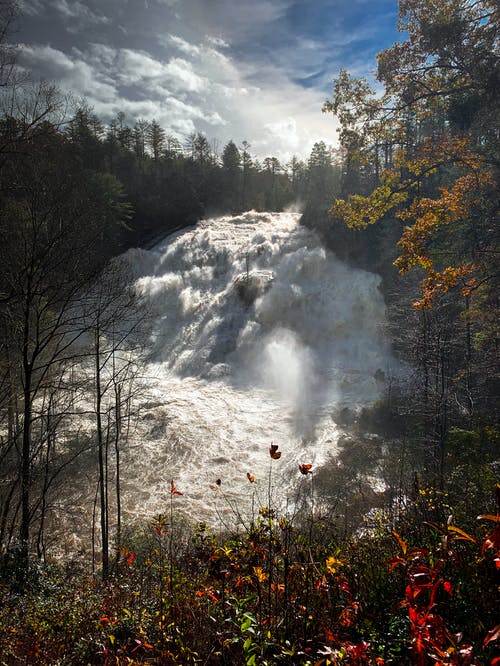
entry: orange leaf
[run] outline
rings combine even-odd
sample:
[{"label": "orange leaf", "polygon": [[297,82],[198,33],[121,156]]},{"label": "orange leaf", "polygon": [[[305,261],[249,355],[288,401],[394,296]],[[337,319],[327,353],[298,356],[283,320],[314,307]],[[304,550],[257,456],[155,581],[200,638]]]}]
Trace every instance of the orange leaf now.
[{"label": "orange leaf", "polygon": [[246,475],[250,483],[254,483],[255,481],[255,477],[248,472],[247,471]]},{"label": "orange leaf", "polygon": [[391,532],[392,534],[398,542],[404,555],[406,555],[407,549],[407,545],[406,543],[400,536],[396,531],[392,530]]},{"label": "orange leaf", "polygon": [[450,532],[454,532],[452,533],[459,535],[454,538],[457,540],[465,540],[476,544],[476,540],[458,527],[452,526],[451,525],[447,527],[449,533]]},{"label": "orange leaf", "polygon": [[477,516],[477,520],[488,520],[494,522],[500,522],[500,515],[484,514]]},{"label": "orange leaf", "polygon": [[312,464],[299,464],[299,469],[302,475],[312,474],[311,467],[312,469]]}]

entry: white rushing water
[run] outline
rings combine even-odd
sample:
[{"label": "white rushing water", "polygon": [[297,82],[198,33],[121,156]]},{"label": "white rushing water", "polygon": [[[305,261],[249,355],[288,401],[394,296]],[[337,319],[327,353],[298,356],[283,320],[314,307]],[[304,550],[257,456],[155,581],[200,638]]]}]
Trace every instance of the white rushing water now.
[{"label": "white rushing water", "polygon": [[[254,493],[257,501],[266,504],[271,442],[279,446],[283,458],[272,463],[275,492],[283,498],[293,496],[298,475],[298,463],[312,463],[316,469],[335,453],[338,431],[334,418],[340,406],[358,407],[377,398],[383,389],[383,376],[389,376],[395,368],[384,334],[385,308],[377,275],[347,266],[324,248],[316,235],[300,225],[298,213],[247,213],[234,217],[220,217],[200,222],[196,227],[168,237],[150,249],[131,249],[126,256],[139,293],[145,300],[152,319],[151,358],[139,421],[128,455],[126,477],[129,509],[141,515],[167,510],[171,477],[184,495],[177,499],[194,520],[211,520],[215,514],[244,511]],[[247,471],[256,477],[256,484],[249,484]],[[220,491],[209,487],[221,478]]]}]

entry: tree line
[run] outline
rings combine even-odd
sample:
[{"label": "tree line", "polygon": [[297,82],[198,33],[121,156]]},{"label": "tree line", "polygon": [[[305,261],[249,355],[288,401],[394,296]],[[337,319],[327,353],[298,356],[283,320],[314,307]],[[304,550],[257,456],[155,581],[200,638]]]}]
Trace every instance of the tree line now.
[{"label": "tree line", "polygon": [[241,212],[247,210],[282,210],[293,202],[317,202],[319,195],[325,208],[338,187],[340,172],[335,151],[323,142],[315,143],[308,159],[304,161],[295,156],[284,165],[273,155],[260,161],[251,155],[251,145],[245,140],[239,147],[231,140],[221,148],[217,141],[211,141],[202,133],[194,132],[182,140],[166,132],[157,121],[138,120],[131,127],[121,111],[106,127],[91,109],[84,106],[77,110],[67,127],[66,134],[81,161],[86,167],[115,176],[123,186],[133,210],[125,243],[142,243],[144,240],[193,223],[203,216]]}]

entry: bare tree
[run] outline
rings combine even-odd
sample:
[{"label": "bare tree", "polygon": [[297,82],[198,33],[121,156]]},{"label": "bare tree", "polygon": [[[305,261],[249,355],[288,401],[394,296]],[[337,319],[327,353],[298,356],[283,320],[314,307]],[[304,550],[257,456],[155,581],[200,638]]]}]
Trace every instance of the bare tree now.
[{"label": "bare tree", "polygon": [[[20,489],[19,541],[24,562],[28,563],[33,505],[31,494],[33,466],[38,457],[39,445],[35,425],[40,418],[40,402],[56,377],[63,374],[69,360],[74,358],[75,344],[85,333],[79,303],[109,257],[103,250],[114,226],[126,212],[119,187],[107,177],[92,175],[79,168],[67,141],[54,125],[39,120],[46,114],[39,97],[16,101],[16,108],[38,119],[25,133],[27,115],[4,117],[3,137],[6,126],[19,127],[21,140],[10,142],[11,156],[0,164],[2,188],[0,199],[0,225],[3,242],[0,248],[1,320],[0,340],[5,354],[1,362],[2,384],[6,389],[7,417],[11,424],[4,449],[18,456],[17,474],[10,481]],[[14,501],[8,490],[4,509]],[[42,438],[43,444],[51,446],[51,440]],[[11,413],[15,405],[18,413]]]},{"label": "bare tree", "polygon": [[17,7],[14,0],[0,0],[0,88],[6,88],[11,82],[13,77],[15,61],[16,51],[14,46],[8,43],[8,39],[13,32],[17,13]]},{"label": "bare tree", "polygon": [[[104,580],[108,575],[110,568],[110,544],[111,540],[110,519],[111,507],[114,503],[116,514],[116,525],[115,540],[118,556],[121,543],[121,480],[120,457],[122,444],[127,441],[136,392],[140,390],[140,375],[142,359],[142,341],[148,320],[139,314],[140,306],[133,288],[128,285],[124,267],[119,260],[114,260],[100,277],[86,303],[86,317],[92,328],[92,340],[90,351],[92,362],[89,366],[94,398],[94,403],[100,523],[102,575]],[[111,501],[111,478],[114,474],[115,501]],[[110,462],[113,455],[115,465],[113,474],[110,469]]]}]

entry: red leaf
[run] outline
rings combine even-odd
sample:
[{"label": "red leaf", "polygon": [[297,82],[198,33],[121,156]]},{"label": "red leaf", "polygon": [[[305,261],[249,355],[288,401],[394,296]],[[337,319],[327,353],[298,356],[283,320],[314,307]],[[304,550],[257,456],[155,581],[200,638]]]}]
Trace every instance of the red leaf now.
[{"label": "red leaf", "polygon": [[269,450],[270,455],[272,459],[279,459],[281,456],[281,452],[278,451],[278,445],[272,444],[271,443]]},{"label": "red leaf", "polygon": [[483,645],[486,646],[491,642],[498,640],[499,637],[500,639],[500,624],[496,626],[496,627],[489,631],[483,642]]},{"label": "red leaf", "polygon": [[183,495],[183,493],[176,488],[175,485],[173,478],[171,481],[171,495]]},{"label": "red leaf", "polygon": [[126,561],[128,566],[131,566],[136,557],[136,556],[135,552],[131,552]]},{"label": "red leaf", "polygon": [[406,565],[406,562],[407,563],[405,559],[398,556],[397,557],[391,558],[388,562],[389,568],[389,572],[391,572],[399,565]]},{"label": "red leaf", "polygon": [[328,626],[325,630],[325,635],[327,640],[331,642],[332,642],[335,640],[335,636],[329,627]]},{"label": "red leaf", "polygon": [[448,581],[444,581],[443,584],[444,589],[451,597],[453,593],[452,584]]},{"label": "red leaf", "polygon": [[486,535],[483,543],[482,550],[483,555],[488,549],[493,548],[496,552],[500,551],[500,525],[497,525],[492,532]]}]

